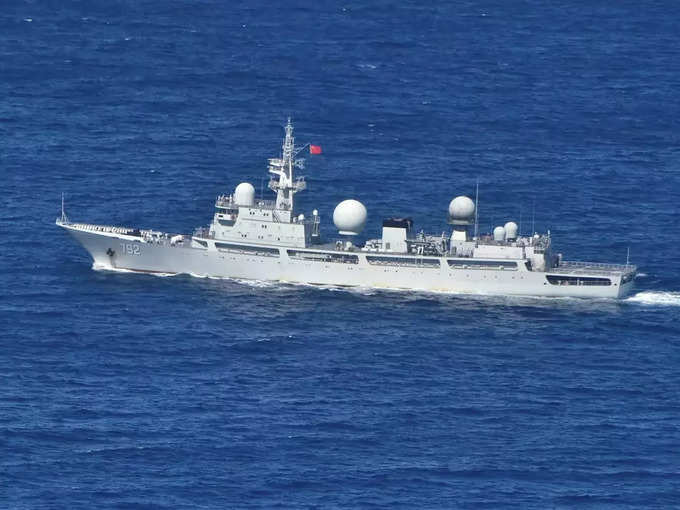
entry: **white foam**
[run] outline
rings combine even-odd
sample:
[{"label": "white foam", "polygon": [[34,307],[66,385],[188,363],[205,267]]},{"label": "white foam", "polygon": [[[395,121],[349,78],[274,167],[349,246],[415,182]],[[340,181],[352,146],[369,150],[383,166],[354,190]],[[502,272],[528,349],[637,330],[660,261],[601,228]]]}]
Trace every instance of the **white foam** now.
[{"label": "white foam", "polygon": [[93,263],[92,269],[96,271],[106,271],[120,273],[145,274],[161,277],[165,277],[176,276],[176,273],[150,272],[138,271],[120,268],[116,268],[111,266],[97,263]]},{"label": "white foam", "polygon": [[[301,282],[273,281],[216,276],[192,273],[188,273],[191,277],[204,279],[232,281],[236,283],[258,288],[283,289],[293,287],[309,287],[332,292],[347,292],[367,296],[373,296],[381,292],[394,293],[405,293],[415,295],[463,296],[481,299],[498,299],[517,303],[534,301],[557,302],[562,301],[593,302],[583,298],[567,296],[554,297],[523,295],[499,295],[479,293],[470,293],[458,291],[427,289],[409,289],[386,287],[371,287],[355,286],[351,287],[330,285],[324,285]],[[623,301],[649,305],[680,306],[680,292],[650,291],[643,291],[628,297]],[[101,264],[92,264],[92,270],[140,274],[140,271],[123,269]],[[179,273],[142,273],[162,277],[175,276]],[[614,300],[603,298],[594,301],[607,302]]]},{"label": "white foam", "polygon": [[188,272],[189,276],[196,278],[204,279],[209,278],[209,276],[204,274],[199,274],[191,272]]},{"label": "white foam", "polygon": [[253,287],[264,288],[276,287],[277,285],[288,284],[287,282],[270,281],[251,279],[244,279],[225,276],[220,276],[200,274],[189,272],[188,275],[194,278],[214,280],[228,281]]},{"label": "white foam", "polygon": [[656,291],[644,291],[635,294],[627,298],[625,301],[629,302],[633,302],[651,305],[680,306],[680,292]]},{"label": "white foam", "polygon": [[275,287],[278,282],[262,280],[258,280],[240,279],[229,278],[229,280],[235,281],[237,283],[253,287],[260,288],[268,288]]}]

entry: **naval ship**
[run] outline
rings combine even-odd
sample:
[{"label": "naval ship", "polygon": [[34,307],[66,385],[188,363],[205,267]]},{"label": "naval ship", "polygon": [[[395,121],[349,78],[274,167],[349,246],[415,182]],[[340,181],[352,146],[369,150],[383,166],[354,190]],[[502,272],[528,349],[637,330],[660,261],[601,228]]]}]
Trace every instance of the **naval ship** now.
[{"label": "naval ship", "polygon": [[356,241],[366,222],[367,210],[361,202],[353,199],[343,200],[333,211],[333,222],[339,233],[337,240],[325,241],[320,232],[321,219],[316,209],[307,217],[295,209],[295,195],[308,187],[305,178],[294,174],[303,166],[298,154],[309,145],[295,146],[292,122],[288,119],[280,157],[268,159],[269,189],[276,193],[276,200],[256,199],[254,187],[249,183],[239,183],[232,194],[217,196],[213,219],[208,227],[196,229],[191,235],[132,228],[73,222],[65,215],[62,197],[62,213],[55,223],[74,237],[92,255],[93,268],[146,273],[175,274],[338,286],[403,289],[477,294],[621,298],[631,292],[637,268],[631,265],[567,261],[552,249],[551,233],[520,235],[517,224],[511,221],[497,227],[489,234],[478,234],[477,197],[457,196],[448,205],[448,227],[440,236],[416,232],[411,218],[388,218],[383,220],[381,236],[361,243]]}]

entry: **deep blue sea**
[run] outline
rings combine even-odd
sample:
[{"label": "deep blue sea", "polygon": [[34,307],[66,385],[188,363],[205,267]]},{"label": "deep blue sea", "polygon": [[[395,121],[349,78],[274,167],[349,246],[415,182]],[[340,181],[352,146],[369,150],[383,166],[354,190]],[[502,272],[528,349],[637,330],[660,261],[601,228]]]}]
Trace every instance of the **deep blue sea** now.
[{"label": "deep blue sea", "polygon": [[[4,1],[0,14],[0,509],[458,508],[680,508],[680,42],[678,1],[617,1],[303,2],[161,0]],[[93,270],[87,253],[54,224],[63,191],[71,220],[189,233],[211,220],[215,196],[249,180],[259,191],[268,158],[278,155],[286,117],[293,117],[298,141],[322,145],[324,154],[307,159],[308,190],[299,195],[300,212],[320,211],[326,235],[333,237],[332,210],[344,198],[359,198],[369,211],[366,235],[376,238],[383,216],[413,216],[417,228],[439,234],[445,227],[447,202],[458,194],[472,194],[479,179],[481,230],[522,218],[522,231],[551,229],[554,243],[567,259],[625,263],[627,250],[640,271],[635,295],[624,300],[539,299],[323,288],[272,283],[124,274]]]}]

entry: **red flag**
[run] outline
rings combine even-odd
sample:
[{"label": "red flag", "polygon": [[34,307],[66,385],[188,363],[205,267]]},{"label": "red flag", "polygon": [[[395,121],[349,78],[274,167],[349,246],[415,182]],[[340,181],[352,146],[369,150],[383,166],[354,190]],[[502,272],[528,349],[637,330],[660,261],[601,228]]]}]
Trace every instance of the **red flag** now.
[{"label": "red flag", "polygon": [[322,153],[322,149],[321,146],[315,145],[310,144],[310,154],[317,155]]}]

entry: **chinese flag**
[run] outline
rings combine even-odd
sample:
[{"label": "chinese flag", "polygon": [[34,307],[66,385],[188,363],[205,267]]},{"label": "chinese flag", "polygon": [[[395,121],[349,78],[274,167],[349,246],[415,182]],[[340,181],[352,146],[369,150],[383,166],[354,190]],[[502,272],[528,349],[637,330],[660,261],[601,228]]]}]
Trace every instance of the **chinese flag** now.
[{"label": "chinese flag", "polygon": [[317,154],[317,155],[322,153],[322,149],[321,146],[315,145],[310,144],[310,154]]}]

